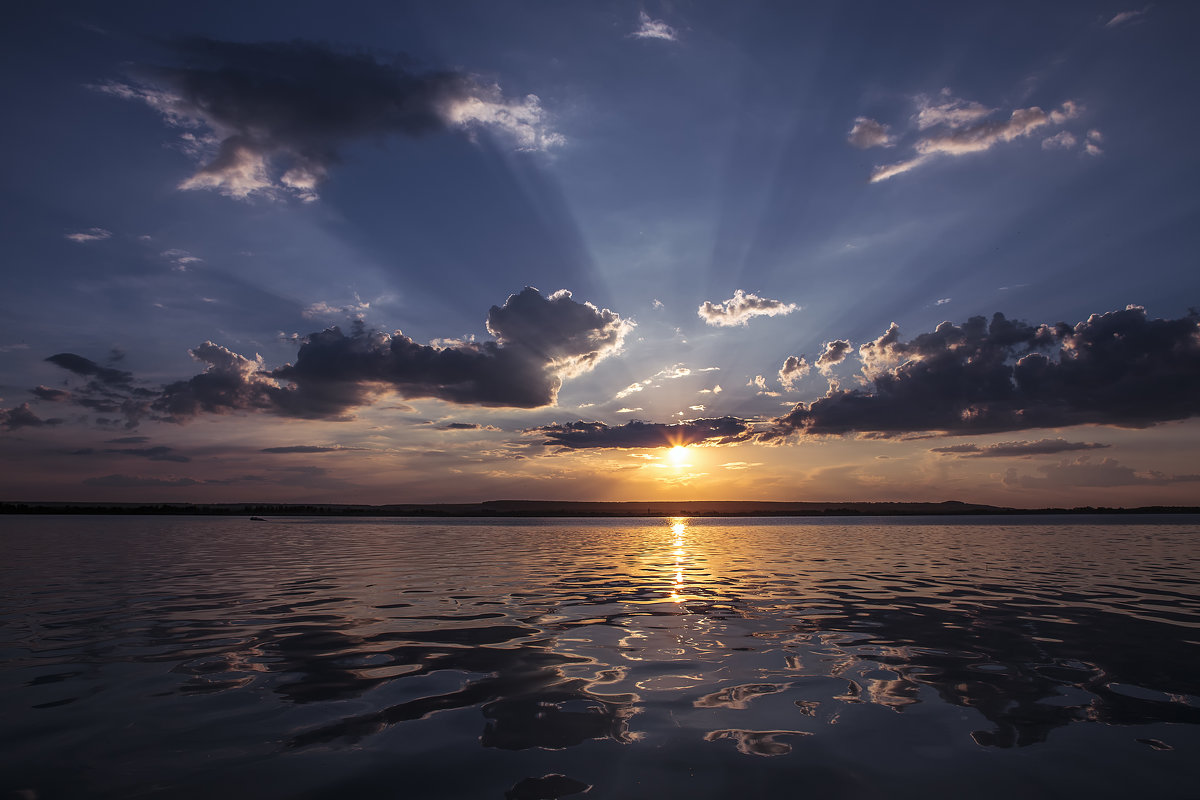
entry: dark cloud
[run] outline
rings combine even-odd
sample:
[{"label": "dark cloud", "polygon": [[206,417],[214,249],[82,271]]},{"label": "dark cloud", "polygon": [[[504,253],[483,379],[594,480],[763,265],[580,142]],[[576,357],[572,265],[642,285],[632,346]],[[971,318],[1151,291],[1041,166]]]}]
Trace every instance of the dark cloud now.
[{"label": "dark cloud", "polygon": [[73,353],[60,353],[47,357],[47,361],[78,375],[91,378],[100,383],[111,386],[127,386],[132,383],[133,377],[131,373],[124,371],[102,366],[91,360]]},{"label": "dark cloud", "polygon": [[[69,397],[61,396],[55,399],[63,400],[68,399],[74,404],[95,412],[109,414],[122,414],[125,418],[127,427],[133,427],[148,411],[149,402],[157,395],[155,391],[135,385],[132,373],[114,368],[102,366],[87,358],[73,353],[60,353],[47,357],[47,361],[89,380],[84,385],[69,393]],[[107,424],[112,421],[106,420],[102,423],[97,419],[97,424]]]},{"label": "dark cloud", "polygon": [[174,478],[165,478],[112,474],[85,479],[81,482],[87,486],[111,488],[176,487],[188,487],[200,485],[206,482],[186,477]]},{"label": "dark cloud", "polygon": [[71,394],[69,391],[39,385],[31,391],[37,398],[53,402],[60,402],[71,398]]},{"label": "dark cloud", "polygon": [[617,426],[610,426],[604,423],[581,421],[537,427],[527,432],[546,435],[546,444],[562,445],[573,449],[596,448],[650,448],[700,444],[728,444],[747,439],[749,426],[745,421],[733,417],[709,418],[670,424],[633,421]]},{"label": "dark cloud", "polygon": [[136,83],[109,83],[95,88],[116,96],[143,102],[160,112],[168,124],[183,129],[184,148],[207,162],[180,188],[211,188],[233,197],[288,192],[307,200],[316,199],[315,188],[338,159],[341,146],[354,139],[395,135],[414,137],[451,129],[471,129],[482,125],[510,136],[522,149],[543,149],[562,140],[548,128],[538,99],[532,95],[519,99],[504,98],[499,88],[457,71],[418,71],[402,56],[387,64],[363,52],[341,52],[313,42],[235,43],[194,37],[173,44],[177,64],[138,68]]},{"label": "dark cloud", "polygon": [[483,425],[476,423],[451,422],[444,425],[439,426],[437,430],[450,431],[467,431],[471,430],[492,431],[498,431],[501,429],[492,425]]},{"label": "dark cloud", "polygon": [[181,463],[189,462],[191,458],[174,453],[172,448],[164,446],[157,446],[148,448],[110,448],[102,451],[106,454],[128,455],[146,458],[155,461],[165,461]]},{"label": "dark cloud", "polygon": [[389,334],[367,329],[357,322],[348,336],[336,327],[308,336],[293,363],[268,372],[259,359],[252,361],[209,341],[190,352],[209,366],[203,374],[166,386],[151,409],[177,422],[199,414],[262,410],[295,417],[334,418],[388,390],[409,398],[435,398],[454,403],[498,407],[534,408],[554,404],[563,379],[590,370],[598,361],[619,350],[632,325],[613,312],[573,300],[570,293],[562,290],[548,297],[529,287],[490,310],[486,324],[496,341],[437,347],[419,344],[399,333]]},{"label": "dark cloud", "polygon": [[1015,457],[1054,454],[1064,452],[1107,448],[1111,446],[1103,443],[1071,442],[1058,438],[1033,441],[1025,441],[1003,442],[989,445],[963,444],[937,448],[933,448],[930,452],[949,455],[956,455],[967,458],[996,457]]},{"label": "dark cloud", "polygon": [[859,348],[869,390],[833,390],[813,403],[798,405],[761,436],[765,441],[796,432],[820,434],[867,432],[896,436],[918,431],[991,432],[1089,424],[1141,427],[1200,414],[1200,316],[1193,314],[1176,320],[1148,320],[1142,307],[1130,306],[1124,310],[1096,315],[1074,326],[1063,323],[1033,327],[997,314],[990,321],[976,316],[961,325],[947,323],[908,342],[901,341],[895,324],[880,338]]},{"label": "dark cloud", "polygon": [[277,454],[300,453],[307,453],[311,454],[318,453],[336,452],[341,450],[350,449],[335,445],[331,446],[302,445],[284,446],[264,448],[259,452]]},{"label": "dark cloud", "polygon": [[[149,460],[182,463],[190,462],[191,458],[175,453],[171,447],[163,446],[157,446],[146,448],[108,448],[101,450],[93,448],[82,448],[70,451],[70,455],[80,456],[107,455],[126,455],[145,458]],[[128,437],[132,439],[137,439],[145,437]]]},{"label": "dark cloud", "polygon": [[146,436],[128,436],[105,440],[105,443],[112,444],[142,444],[150,441],[150,437]]},{"label": "dark cloud", "polygon": [[24,403],[19,406],[9,409],[0,409],[0,429],[9,431],[25,427],[40,427],[61,424],[64,420],[57,418],[44,419],[37,416],[30,408],[28,403]]}]

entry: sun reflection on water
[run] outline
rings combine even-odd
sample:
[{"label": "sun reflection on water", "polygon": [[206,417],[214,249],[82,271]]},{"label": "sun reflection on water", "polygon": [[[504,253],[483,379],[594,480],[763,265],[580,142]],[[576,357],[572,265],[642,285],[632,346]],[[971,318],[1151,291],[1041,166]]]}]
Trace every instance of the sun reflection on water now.
[{"label": "sun reflection on water", "polygon": [[686,552],[684,545],[687,528],[687,520],[682,518],[673,518],[671,522],[673,537],[673,549],[675,573],[670,598],[672,602],[683,602],[684,581],[683,577]]}]

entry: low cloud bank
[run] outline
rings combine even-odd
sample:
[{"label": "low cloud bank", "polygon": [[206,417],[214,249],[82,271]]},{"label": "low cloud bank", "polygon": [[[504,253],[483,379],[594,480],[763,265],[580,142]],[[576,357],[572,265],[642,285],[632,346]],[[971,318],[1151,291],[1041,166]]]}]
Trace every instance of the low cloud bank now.
[{"label": "low cloud bank", "polygon": [[793,434],[841,434],[868,432],[887,437],[922,431],[961,432],[996,432],[1090,424],[1138,427],[1200,415],[1200,316],[1193,314],[1175,320],[1147,319],[1144,308],[1131,306],[1123,310],[1094,315],[1082,323],[1031,326],[996,313],[990,321],[977,316],[960,325],[944,322],[934,331],[903,342],[894,323],[880,338],[859,347],[865,389],[832,389],[823,399],[797,405],[790,413],[776,419],[758,438],[766,442]]},{"label": "low cloud bank", "polygon": [[458,404],[496,407],[535,408],[554,404],[563,380],[590,370],[595,364],[619,350],[633,323],[606,309],[575,301],[565,289],[546,297],[530,286],[489,310],[486,327],[496,340],[487,342],[460,342],[444,347],[419,344],[403,334],[371,330],[358,321],[347,334],[336,326],[307,336],[293,363],[269,370],[260,357],[251,359],[208,341],[189,352],[207,367],[199,375],[169,384],[156,392],[136,385],[131,373],[103,367],[77,354],[60,353],[47,360],[90,380],[84,390],[72,393],[72,402],[97,410],[124,412],[131,425],[143,417],[182,423],[199,415],[261,411],[286,416],[317,419],[343,419],[348,410],[368,403],[383,393],[393,392],[407,398],[434,398]]},{"label": "low cloud bank", "polygon": [[572,449],[607,448],[639,449],[704,444],[730,444],[747,439],[750,427],[746,421],[733,417],[725,417],[693,420],[677,423],[654,423],[635,420],[621,425],[611,426],[601,422],[580,421],[536,427],[527,432],[545,435],[547,444],[561,445]]}]

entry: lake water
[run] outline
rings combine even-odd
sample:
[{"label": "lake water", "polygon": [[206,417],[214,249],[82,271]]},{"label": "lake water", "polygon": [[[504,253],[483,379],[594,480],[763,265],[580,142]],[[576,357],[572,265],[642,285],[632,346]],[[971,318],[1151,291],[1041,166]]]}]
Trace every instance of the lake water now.
[{"label": "lake water", "polygon": [[1200,797],[1200,517],[478,520],[6,517],[0,525],[0,798],[282,798],[825,798]]}]

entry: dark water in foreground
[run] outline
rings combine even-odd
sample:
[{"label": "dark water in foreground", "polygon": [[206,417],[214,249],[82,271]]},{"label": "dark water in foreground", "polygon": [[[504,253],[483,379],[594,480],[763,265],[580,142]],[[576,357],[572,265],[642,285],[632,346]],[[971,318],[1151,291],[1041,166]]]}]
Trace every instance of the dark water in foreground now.
[{"label": "dark water in foreground", "polygon": [[1200,797],[1200,518],[568,520],[484,521],[9,517],[0,524],[0,797],[440,798],[1011,797]]}]

